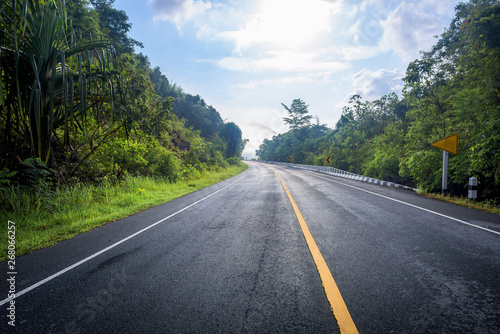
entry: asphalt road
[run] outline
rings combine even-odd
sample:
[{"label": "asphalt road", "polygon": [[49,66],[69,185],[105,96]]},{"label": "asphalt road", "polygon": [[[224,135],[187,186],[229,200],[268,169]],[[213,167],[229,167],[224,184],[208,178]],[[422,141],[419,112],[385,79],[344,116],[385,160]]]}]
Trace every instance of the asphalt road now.
[{"label": "asphalt road", "polygon": [[[340,333],[337,320],[332,312],[316,266],[288,197],[275,171],[280,175],[299,209],[340,291],[354,323],[360,333],[500,333],[500,216],[426,199],[411,192],[273,165],[250,163],[250,168],[243,174],[173,201],[17,259],[16,292],[21,294],[15,300],[15,328],[8,325],[8,300],[1,301],[0,333]],[[6,299],[9,288],[7,263],[0,264],[5,278],[0,281],[0,297]]]}]

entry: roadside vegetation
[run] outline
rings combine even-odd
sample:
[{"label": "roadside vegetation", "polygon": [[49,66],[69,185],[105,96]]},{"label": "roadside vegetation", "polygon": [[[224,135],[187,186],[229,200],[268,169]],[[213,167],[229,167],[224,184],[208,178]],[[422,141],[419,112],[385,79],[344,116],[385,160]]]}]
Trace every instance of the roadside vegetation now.
[{"label": "roadside vegetation", "polygon": [[[248,165],[240,163],[227,168],[199,173],[187,171],[181,179],[174,183],[165,178],[142,176],[129,176],[118,182],[107,181],[96,184],[79,184],[69,187],[63,187],[55,189],[41,185],[35,192],[20,187],[8,189],[4,188],[0,189],[0,200],[7,204],[0,213],[0,219],[5,222],[9,220],[15,222],[16,230],[16,254],[20,255],[28,253],[34,250],[50,246],[60,241],[65,240],[103,225],[166,202],[234,176],[245,170]],[[7,249],[7,238],[1,237],[0,242],[0,249]],[[7,259],[5,252],[1,252],[0,261]]]},{"label": "roadside vegetation", "polygon": [[500,205],[496,202],[491,200],[487,200],[479,201],[472,199],[467,198],[469,197],[460,197],[443,194],[435,193],[431,193],[425,192],[420,194],[425,197],[450,203],[459,205],[473,209],[480,210],[500,215]]},{"label": "roadside vegetation", "polygon": [[403,79],[405,85],[401,97],[393,93],[374,101],[366,101],[359,95],[353,95],[334,128],[329,128],[316,120],[313,125],[304,100],[297,99],[289,106],[282,104],[290,116],[283,119],[290,127],[289,131],[264,141],[257,152],[259,159],[317,165],[327,165],[354,173],[411,186],[429,193],[439,193],[441,189],[442,165],[442,152],[429,144],[456,133],[459,138],[458,155],[449,157],[448,184],[449,196],[467,197],[468,181],[470,177],[478,177],[478,200],[483,201],[494,207],[500,207],[500,3],[495,0],[470,0],[457,5],[455,17],[430,51],[422,52],[420,58],[410,63]]},{"label": "roadside vegetation", "polygon": [[[162,74],[159,67],[152,68],[147,56],[136,52],[143,45],[127,35],[131,25],[125,12],[112,7],[115,0],[0,0],[0,218],[2,227],[9,220],[16,222],[16,246],[18,255],[46,246],[109,222],[161,203],[234,175],[247,167],[239,159],[246,142],[238,125],[232,122],[225,123],[217,110],[208,104],[198,95],[189,94]],[[0,233],[0,247],[6,251],[6,230]]]}]

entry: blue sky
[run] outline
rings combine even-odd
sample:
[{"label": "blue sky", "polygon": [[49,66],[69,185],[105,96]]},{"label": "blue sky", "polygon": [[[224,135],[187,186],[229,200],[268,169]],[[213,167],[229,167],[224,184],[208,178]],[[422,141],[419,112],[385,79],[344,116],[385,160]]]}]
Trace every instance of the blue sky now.
[{"label": "blue sky", "polygon": [[403,86],[402,78],[409,63],[418,58],[420,50],[428,50],[437,41],[433,36],[440,35],[453,19],[458,0],[353,0],[215,0],[211,1],[193,0],[116,0],[115,7],[126,12],[132,25],[129,35],[144,44],[144,49],[136,50],[148,56],[153,67],[158,66],[171,82],[181,86],[186,93],[197,94],[219,111],[223,119],[234,122],[240,126],[244,137],[250,140],[242,156],[255,157],[255,151],[263,140],[288,130],[281,119],[287,115],[281,103],[290,105],[293,99],[300,98],[308,104],[310,114],[318,116],[321,123],[333,127],[341,115],[342,108],[353,94],[359,94],[366,100],[373,100],[392,92],[400,93]]}]

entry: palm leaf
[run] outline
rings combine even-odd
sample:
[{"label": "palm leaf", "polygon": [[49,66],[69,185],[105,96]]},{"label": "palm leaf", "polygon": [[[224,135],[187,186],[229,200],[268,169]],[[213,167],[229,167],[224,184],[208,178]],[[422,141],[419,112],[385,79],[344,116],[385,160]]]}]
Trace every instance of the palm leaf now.
[{"label": "palm leaf", "polygon": [[[29,134],[31,149],[35,156],[48,160],[53,133],[62,126],[64,127],[65,145],[69,145],[71,123],[76,121],[76,117],[80,117],[82,125],[88,115],[87,110],[92,107],[109,101],[112,109],[116,93],[115,85],[107,73],[111,70],[111,57],[113,53],[107,40],[90,35],[86,38],[81,32],[75,32],[68,23],[64,0],[48,0],[45,4],[35,0],[0,0],[0,85],[1,102],[0,117],[8,118],[2,113],[13,108],[16,119],[14,123],[24,126],[24,130],[18,131],[12,127],[6,130],[21,136],[23,132]],[[6,101],[5,94],[12,97]],[[107,94],[103,86],[108,86]]]}]

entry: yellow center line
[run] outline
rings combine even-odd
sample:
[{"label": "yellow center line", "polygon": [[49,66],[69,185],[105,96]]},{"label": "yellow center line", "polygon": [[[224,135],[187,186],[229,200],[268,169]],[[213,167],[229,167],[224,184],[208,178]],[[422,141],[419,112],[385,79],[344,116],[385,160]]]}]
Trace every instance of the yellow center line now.
[{"label": "yellow center line", "polygon": [[271,169],[278,177],[291,203],[300,225],[310,251],[317,267],[328,300],[331,306],[331,309],[338,323],[341,333],[349,334],[358,332],[345,303],[329,269],[299,209],[284,182],[278,173],[272,169]]}]

